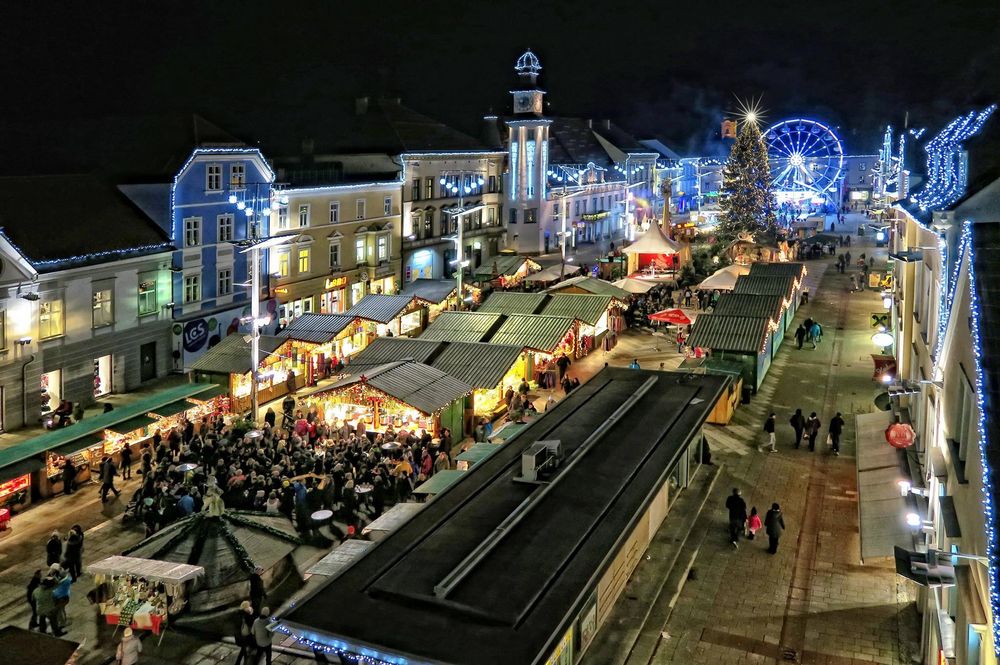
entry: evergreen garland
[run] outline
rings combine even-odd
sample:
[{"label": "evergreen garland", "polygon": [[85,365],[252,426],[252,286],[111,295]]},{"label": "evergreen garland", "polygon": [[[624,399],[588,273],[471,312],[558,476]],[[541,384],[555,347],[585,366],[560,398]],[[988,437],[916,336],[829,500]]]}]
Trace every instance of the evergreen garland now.
[{"label": "evergreen garland", "polygon": [[719,203],[725,213],[719,227],[719,233],[726,242],[736,239],[743,233],[756,234],[772,232],[776,229],[775,203],[766,146],[756,122],[745,121],[740,124],[739,132],[723,171],[722,195]]},{"label": "evergreen garland", "polygon": [[302,544],[303,541],[298,537],[266,524],[249,519],[243,515],[260,516],[260,513],[248,513],[244,511],[239,513],[227,512],[226,516],[231,521],[241,526],[262,531],[296,545]]},{"label": "evergreen garland", "polygon": [[240,563],[245,570],[252,571],[257,567],[255,563],[246,550],[232,532],[227,524],[223,521],[220,527],[220,533],[233,549]]}]

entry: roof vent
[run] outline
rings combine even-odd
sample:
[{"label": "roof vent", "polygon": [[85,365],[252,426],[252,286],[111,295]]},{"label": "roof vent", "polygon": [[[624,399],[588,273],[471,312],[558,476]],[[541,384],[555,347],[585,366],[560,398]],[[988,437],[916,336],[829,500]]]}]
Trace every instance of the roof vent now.
[{"label": "roof vent", "polygon": [[555,473],[562,459],[561,440],[547,440],[536,442],[523,452],[521,458],[521,476],[515,480],[531,483],[547,482]]}]

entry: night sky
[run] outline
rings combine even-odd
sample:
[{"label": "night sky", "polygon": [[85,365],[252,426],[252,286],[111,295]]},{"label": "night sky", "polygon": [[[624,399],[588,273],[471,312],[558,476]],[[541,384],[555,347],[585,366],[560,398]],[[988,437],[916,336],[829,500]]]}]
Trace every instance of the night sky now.
[{"label": "night sky", "polygon": [[683,154],[708,154],[719,122],[737,98],[762,97],[770,121],[796,114],[820,118],[840,127],[848,152],[871,152],[885,122],[899,125],[908,110],[913,124],[935,126],[973,105],[984,105],[1000,98],[1000,3],[995,0],[798,2],[484,2],[405,2],[113,2],[6,3],[0,30],[4,56],[0,62],[7,103],[0,113],[12,119],[44,115],[68,120],[83,114],[171,111],[198,112],[220,123],[238,124],[244,110],[302,116],[322,122],[324,108],[363,94],[400,95],[408,106],[473,133],[482,114],[508,112],[513,61],[528,46],[540,56],[550,114],[614,118],[638,136],[660,136]]}]

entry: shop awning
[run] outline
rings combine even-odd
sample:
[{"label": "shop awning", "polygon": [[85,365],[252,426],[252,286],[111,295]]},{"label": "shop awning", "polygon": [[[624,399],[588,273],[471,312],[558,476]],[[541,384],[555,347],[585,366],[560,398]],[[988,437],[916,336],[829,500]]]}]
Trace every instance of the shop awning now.
[{"label": "shop awning", "polygon": [[467,474],[463,471],[447,469],[443,470],[437,472],[426,481],[413,490],[414,494],[436,495],[443,492]]},{"label": "shop awning", "polygon": [[186,399],[182,399],[155,409],[152,413],[161,418],[169,417],[188,410],[195,407],[196,405]]},{"label": "shop awning", "polygon": [[476,443],[467,450],[457,455],[455,459],[458,461],[468,462],[470,468],[485,459],[494,454],[501,449],[501,445],[489,443]]},{"label": "shop awning", "polygon": [[861,559],[866,562],[872,559],[893,556],[895,545],[911,551],[914,547],[914,533],[905,521],[906,514],[914,511],[908,505],[906,497],[901,496],[898,481],[910,479],[908,473],[904,468],[904,453],[889,445],[885,438],[885,429],[896,420],[893,412],[876,412],[856,415],[858,509],[859,513]]},{"label": "shop awning", "polygon": [[91,574],[118,575],[126,574],[168,584],[179,584],[205,575],[205,568],[198,566],[174,562],[115,555],[93,563],[86,567],[86,572]]},{"label": "shop awning", "polygon": [[497,387],[500,382],[519,360],[524,352],[522,347],[491,343],[443,342],[444,348],[436,354],[429,364],[477,389],[491,389]]},{"label": "shop awning", "polygon": [[76,439],[50,450],[53,453],[64,456],[69,456],[88,449],[95,446],[102,444],[104,440],[103,434],[97,434],[95,433]]},{"label": "shop awning", "polygon": [[108,427],[107,429],[120,434],[128,434],[152,424],[158,422],[158,419],[144,415],[141,415],[115,424]]},{"label": "shop awning", "polygon": [[0,470],[0,483],[6,482],[24,475],[29,474],[43,467],[45,462],[39,458],[31,458],[17,463]]}]

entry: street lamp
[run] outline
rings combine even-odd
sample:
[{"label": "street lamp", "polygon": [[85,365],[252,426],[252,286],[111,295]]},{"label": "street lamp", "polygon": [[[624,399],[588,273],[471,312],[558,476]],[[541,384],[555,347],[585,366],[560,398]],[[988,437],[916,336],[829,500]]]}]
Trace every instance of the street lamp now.
[{"label": "street lamp", "polygon": [[464,268],[469,265],[469,261],[463,257],[464,245],[464,216],[487,207],[482,204],[468,208],[464,205],[464,197],[475,192],[481,192],[485,181],[482,171],[458,170],[441,171],[439,184],[452,194],[457,196],[459,200],[458,208],[449,209],[448,214],[456,220],[457,234],[446,238],[456,244],[456,258],[451,263],[457,266],[456,274],[457,292],[457,309],[462,310]]}]

